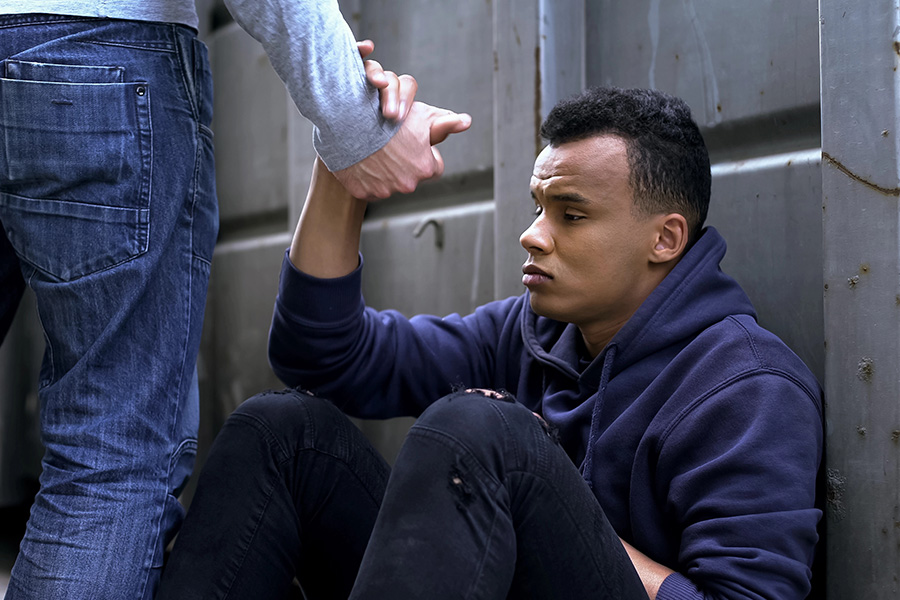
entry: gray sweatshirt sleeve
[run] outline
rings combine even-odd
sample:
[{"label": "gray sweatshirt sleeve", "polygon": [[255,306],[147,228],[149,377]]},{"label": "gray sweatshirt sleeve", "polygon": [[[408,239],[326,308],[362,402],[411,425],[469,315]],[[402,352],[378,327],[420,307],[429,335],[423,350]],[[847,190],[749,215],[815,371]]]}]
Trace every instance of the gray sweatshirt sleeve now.
[{"label": "gray sweatshirt sleeve", "polygon": [[300,112],[315,125],[314,146],[329,170],[336,171],[355,164],[383,147],[397,130],[398,125],[387,121],[381,116],[377,91],[367,83],[363,66],[351,31],[340,12],[337,0],[225,0],[226,5],[240,26],[263,45],[276,72],[283,81]]}]

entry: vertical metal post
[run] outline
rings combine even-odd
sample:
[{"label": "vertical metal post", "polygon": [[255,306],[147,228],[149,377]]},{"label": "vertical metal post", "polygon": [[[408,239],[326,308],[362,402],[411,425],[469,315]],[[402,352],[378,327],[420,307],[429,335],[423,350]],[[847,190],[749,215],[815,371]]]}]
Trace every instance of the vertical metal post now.
[{"label": "vertical metal post", "polygon": [[494,139],[495,258],[494,293],[497,298],[522,293],[521,272],[515,267],[524,261],[524,251],[518,243],[518,236],[530,223],[529,183],[534,159],[542,146],[539,134],[541,95],[539,25],[539,0],[493,0],[494,49]]},{"label": "vertical metal post", "polygon": [[585,43],[586,15],[585,0],[540,0],[540,73],[542,90],[540,111],[543,119],[558,100],[581,92],[585,86],[585,70],[586,50]]},{"label": "vertical metal post", "polygon": [[820,21],[825,313],[828,507],[828,598],[897,598],[900,587],[900,276],[900,228],[898,224],[900,117],[900,49],[897,0],[839,0],[820,3]]},{"label": "vertical metal post", "polygon": [[495,0],[493,4],[494,48],[494,142],[495,252],[495,296],[499,298],[523,292],[519,266],[524,261],[525,253],[518,242],[518,237],[531,222],[531,203],[529,199],[529,184],[534,160],[543,146],[539,131],[541,123],[547,112],[560,98],[580,91],[584,84],[584,37],[585,9],[584,0]]}]

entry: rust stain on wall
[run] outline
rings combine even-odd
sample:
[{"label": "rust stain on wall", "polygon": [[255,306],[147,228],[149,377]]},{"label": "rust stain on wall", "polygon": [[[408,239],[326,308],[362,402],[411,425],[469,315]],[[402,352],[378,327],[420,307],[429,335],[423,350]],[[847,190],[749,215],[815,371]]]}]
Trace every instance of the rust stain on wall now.
[{"label": "rust stain on wall", "polygon": [[900,187],[888,188],[873,183],[854,173],[847,167],[823,150],[822,155],[824,160],[835,167],[841,172],[853,180],[861,184],[882,194],[889,196],[900,197]]}]

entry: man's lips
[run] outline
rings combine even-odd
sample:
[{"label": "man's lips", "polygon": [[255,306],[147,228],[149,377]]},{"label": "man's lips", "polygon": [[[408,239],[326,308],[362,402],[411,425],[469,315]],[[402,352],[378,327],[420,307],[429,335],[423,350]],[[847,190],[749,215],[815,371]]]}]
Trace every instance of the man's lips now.
[{"label": "man's lips", "polygon": [[524,285],[529,287],[545,283],[553,279],[553,277],[545,271],[535,265],[530,263],[527,263],[522,267],[523,275],[522,281]]}]

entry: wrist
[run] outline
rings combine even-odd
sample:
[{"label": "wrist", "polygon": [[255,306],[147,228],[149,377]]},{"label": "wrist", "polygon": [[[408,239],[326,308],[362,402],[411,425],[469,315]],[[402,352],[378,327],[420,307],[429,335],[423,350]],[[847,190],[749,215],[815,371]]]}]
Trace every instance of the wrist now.
[{"label": "wrist", "polygon": [[317,158],[313,171],[308,195],[289,252],[290,261],[298,270],[318,278],[334,278],[344,276],[356,269],[359,263],[358,256],[360,234],[367,203],[350,195],[321,161]]}]

